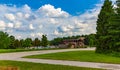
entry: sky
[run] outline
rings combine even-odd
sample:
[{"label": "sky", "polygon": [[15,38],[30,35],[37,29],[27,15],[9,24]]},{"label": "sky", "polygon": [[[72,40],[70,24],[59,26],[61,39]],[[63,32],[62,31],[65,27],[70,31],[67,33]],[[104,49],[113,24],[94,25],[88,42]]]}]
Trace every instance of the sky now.
[{"label": "sky", "polygon": [[[29,37],[33,39],[37,37],[40,38],[43,34],[47,35],[48,39],[50,40],[57,37],[72,36],[79,35],[83,35],[87,34],[96,33],[96,25],[97,17],[99,13],[104,0],[66,0],[0,0],[0,31],[4,31],[11,35],[15,36],[18,39],[22,39],[27,38]],[[116,0],[112,0],[114,1]]]}]

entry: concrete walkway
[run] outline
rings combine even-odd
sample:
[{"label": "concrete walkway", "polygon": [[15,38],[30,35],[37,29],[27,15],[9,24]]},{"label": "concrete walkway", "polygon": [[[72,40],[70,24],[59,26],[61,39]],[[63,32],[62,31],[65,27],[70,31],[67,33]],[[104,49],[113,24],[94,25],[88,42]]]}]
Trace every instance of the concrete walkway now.
[{"label": "concrete walkway", "polygon": [[20,58],[22,57],[31,55],[42,54],[52,53],[61,52],[73,51],[84,50],[95,50],[95,48],[86,48],[84,49],[69,49],[55,50],[45,50],[37,51],[23,52],[10,53],[6,53],[0,54],[0,60],[7,60],[22,61],[28,62],[41,63],[54,64],[61,65],[65,65],[74,66],[83,67],[98,68],[106,69],[113,70],[120,70],[120,64],[113,64],[101,63],[87,62],[74,61],[70,61],[56,60],[42,59],[33,59],[29,58],[31,59],[27,58]]}]

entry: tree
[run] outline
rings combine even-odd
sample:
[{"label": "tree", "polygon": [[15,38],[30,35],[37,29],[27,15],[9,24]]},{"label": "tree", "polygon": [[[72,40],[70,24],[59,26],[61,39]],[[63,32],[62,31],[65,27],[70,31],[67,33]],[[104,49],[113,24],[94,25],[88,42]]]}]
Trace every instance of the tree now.
[{"label": "tree", "polygon": [[95,34],[90,34],[89,37],[89,46],[92,47],[96,46],[96,41]]},{"label": "tree", "polygon": [[16,48],[20,47],[20,42],[17,38],[14,42],[14,47]]},{"label": "tree", "polygon": [[11,40],[8,34],[5,32],[0,31],[0,48],[5,49],[9,48],[10,44],[11,44]]},{"label": "tree", "polygon": [[99,15],[98,14],[97,27],[96,26],[97,31],[96,35],[97,43],[96,52],[99,53],[107,53],[111,52],[111,47],[109,46],[109,42],[110,38],[108,32],[109,26],[111,15],[114,11],[113,9],[112,2],[108,0],[105,0],[104,4],[103,5]]},{"label": "tree", "polygon": [[110,43],[109,41],[111,48],[112,46],[112,51],[116,52],[120,52],[120,0],[118,0],[116,1],[117,7],[116,9],[115,7],[115,12],[112,16],[111,19],[111,23],[108,25],[110,26],[109,29],[109,35],[111,36]]},{"label": "tree", "polygon": [[55,38],[52,40],[50,42],[51,45],[59,45],[63,40],[63,38],[58,38],[60,37],[56,38]]},{"label": "tree", "polygon": [[20,46],[21,48],[25,48],[24,44],[24,40],[22,38],[20,41]]},{"label": "tree", "polygon": [[30,38],[26,38],[23,44],[24,47],[28,47],[27,48],[32,46],[32,39]]},{"label": "tree", "polygon": [[38,38],[35,38],[34,42],[33,40],[33,46],[38,46],[36,47],[40,46],[40,40]]},{"label": "tree", "polygon": [[12,49],[13,49],[17,48],[14,46],[15,41],[15,37],[11,35],[10,37],[11,41],[11,43],[9,47]]},{"label": "tree", "polygon": [[47,47],[48,43],[48,41],[46,35],[42,35],[42,38],[41,43],[43,44],[40,44],[44,47]]}]

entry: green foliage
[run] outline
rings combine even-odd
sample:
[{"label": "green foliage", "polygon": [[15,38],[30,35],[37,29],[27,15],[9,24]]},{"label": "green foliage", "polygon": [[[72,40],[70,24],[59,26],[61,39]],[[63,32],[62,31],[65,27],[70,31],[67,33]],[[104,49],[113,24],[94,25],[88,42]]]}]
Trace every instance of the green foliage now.
[{"label": "green foliage", "polygon": [[23,48],[24,46],[24,40],[22,39],[18,42],[20,42],[20,47]]},{"label": "green foliage", "polygon": [[40,40],[38,38],[34,38],[36,39],[33,41],[33,46],[40,46],[41,44]]},{"label": "green foliage", "polygon": [[62,43],[64,41],[62,40],[73,39],[77,39],[81,37],[85,37],[85,42],[84,40],[85,45],[89,45],[89,35],[80,35],[82,36],[78,35],[77,36],[73,36],[63,37],[59,38],[61,37],[55,38],[54,39],[50,41],[50,45],[58,45]]},{"label": "green foliage", "polygon": [[11,44],[11,40],[8,34],[5,32],[0,31],[0,48],[4,49],[2,48],[6,49],[9,48],[10,44]]},{"label": "green foliage", "polygon": [[15,48],[21,47],[20,46],[20,42],[17,38],[14,42],[14,44]]},{"label": "green foliage", "polygon": [[32,39],[30,38],[26,38],[23,43],[23,46],[28,48],[29,47],[33,46],[32,45]]},{"label": "green foliage", "polygon": [[112,2],[108,0],[105,0],[104,5],[103,5],[99,15],[98,16],[97,25],[97,29],[96,27],[97,31],[96,37],[97,41],[97,47],[96,52],[99,53],[107,53],[111,52],[111,47],[109,46],[110,44],[109,45],[110,37],[108,31],[109,31],[109,27],[111,16],[114,12],[112,4]]},{"label": "green foliage", "polygon": [[63,40],[63,38],[54,38],[54,39],[50,41],[50,45],[59,45]]},{"label": "green foliage", "polygon": [[118,0],[116,1],[116,5],[117,7],[113,9],[112,8],[112,2],[108,1],[110,0],[105,0],[105,2],[98,17],[97,24],[97,36],[96,34],[97,42],[97,47],[96,52],[103,53],[109,53],[120,52],[120,0]]},{"label": "green foliage", "polygon": [[10,46],[8,47],[14,49],[16,48],[14,44],[15,42],[15,37],[14,36],[10,36],[11,42]]},{"label": "green foliage", "polygon": [[89,37],[89,46],[91,47],[95,47],[96,45],[96,37],[95,39],[96,34],[91,34],[87,37]]},{"label": "green foliage", "polygon": [[41,44],[43,47],[47,47],[48,46],[48,42],[47,37],[46,35],[42,35],[42,39]]},{"label": "green foliage", "polygon": [[110,25],[109,28],[109,34],[111,37],[110,42],[109,43],[113,44],[112,47],[112,51],[115,52],[120,52],[120,0],[118,0],[116,1],[117,7],[116,9],[115,7],[115,12],[113,15],[112,13],[111,22],[109,25]]}]

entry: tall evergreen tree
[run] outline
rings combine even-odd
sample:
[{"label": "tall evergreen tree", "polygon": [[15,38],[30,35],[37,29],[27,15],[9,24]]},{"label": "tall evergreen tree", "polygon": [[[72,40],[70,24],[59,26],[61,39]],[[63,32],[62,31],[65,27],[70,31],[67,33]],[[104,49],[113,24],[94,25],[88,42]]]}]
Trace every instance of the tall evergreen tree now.
[{"label": "tall evergreen tree", "polygon": [[111,19],[111,23],[109,25],[109,34],[111,37],[111,41],[109,42],[111,47],[113,48],[111,49],[115,52],[120,52],[120,0],[118,0],[116,1],[117,7],[116,9],[115,7],[115,12],[112,16]]},{"label": "tall evergreen tree", "polygon": [[97,45],[96,52],[99,53],[106,53],[111,52],[110,48],[108,44],[109,43],[109,39],[110,37],[108,35],[108,29],[109,25],[108,24],[110,23],[110,19],[112,12],[113,14],[113,9],[112,2],[109,0],[105,0],[105,1],[102,7],[99,16],[98,14],[97,26],[96,30],[97,29],[96,37],[97,41]]}]

